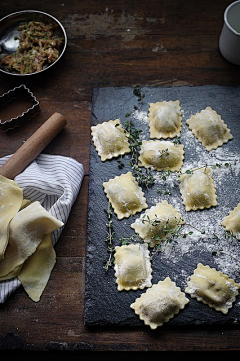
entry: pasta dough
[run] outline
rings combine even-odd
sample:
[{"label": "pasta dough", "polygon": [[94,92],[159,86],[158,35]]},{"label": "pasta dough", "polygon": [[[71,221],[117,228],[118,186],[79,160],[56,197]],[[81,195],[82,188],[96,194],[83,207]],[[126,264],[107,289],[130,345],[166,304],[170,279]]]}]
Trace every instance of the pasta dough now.
[{"label": "pasta dough", "polygon": [[219,114],[214,110],[210,107],[206,107],[206,109],[202,110],[189,118],[186,122],[189,126],[193,133],[196,137],[208,151],[215,149],[232,139],[233,137],[226,125]]},{"label": "pasta dough", "polygon": [[129,153],[130,151],[128,139],[122,126],[119,119],[114,120],[109,120],[108,122],[104,122],[95,126],[92,126],[91,129],[92,137],[94,145],[102,161],[106,161],[108,159],[112,159],[113,157],[117,157],[126,153]]},{"label": "pasta dough", "polygon": [[29,256],[31,256],[36,250],[38,246],[42,241],[44,235],[50,233],[54,230],[64,225],[63,223],[52,216],[42,207],[38,201],[36,201],[20,211],[15,215],[10,224],[8,245],[6,249],[4,258],[0,262],[0,280],[5,280],[17,276],[21,269],[23,264]]},{"label": "pasta dough", "polygon": [[215,186],[212,177],[210,169],[206,167],[207,168],[201,168],[193,170],[189,174],[185,173],[180,175],[180,190],[183,201],[183,203],[186,207],[186,211],[202,209],[217,205],[217,198]]},{"label": "pasta dough", "polygon": [[227,314],[233,303],[236,299],[240,285],[234,282],[235,281],[214,268],[210,268],[208,265],[204,266],[203,264],[199,263],[194,271],[194,273],[190,278],[190,280],[187,285],[185,292],[189,294],[193,298],[204,303],[218,311],[220,311],[224,314]]},{"label": "pasta dough", "polygon": [[150,243],[150,246],[153,247],[158,244],[170,237],[181,225],[185,223],[180,213],[178,213],[176,209],[165,200],[164,201],[153,206],[149,209],[137,219],[131,226],[135,231],[145,242]]},{"label": "pasta dough", "polygon": [[175,144],[169,141],[150,140],[150,141],[143,140],[140,151],[139,161],[139,165],[147,168],[151,168],[158,171],[177,171],[182,167],[184,155],[183,145],[179,144]]},{"label": "pasta dough", "polygon": [[130,306],[144,323],[145,325],[149,325],[151,329],[155,329],[159,326],[162,326],[164,322],[167,322],[177,314],[178,314],[180,310],[184,308],[189,301],[179,287],[176,286],[175,282],[172,282],[170,278],[166,277],[164,281],[160,281],[156,284],[155,284],[144,293],[138,298]]},{"label": "pasta dough", "polygon": [[134,289],[132,290],[141,289],[152,286],[151,280],[152,279],[151,272],[152,272],[150,258],[150,253],[148,249],[147,244],[128,244],[130,245],[116,246],[115,249],[115,264],[114,268],[115,270],[116,282],[118,286],[118,291]]},{"label": "pasta dough", "polygon": [[22,204],[23,200],[23,192],[16,182],[5,177],[0,175],[0,259],[4,258],[4,253],[8,243],[9,231],[9,224],[11,220],[14,216],[19,210]]},{"label": "pasta dough", "polygon": [[152,103],[150,103],[149,110],[149,123],[150,137],[151,139],[155,138],[159,139],[162,138],[166,139],[167,138],[172,138],[180,135],[182,124],[181,108],[179,100],[174,101],[167,101]]},{"label": "pasta dough", "polygon": [[225,217],[221,224],[227,229],[225,230],[232,232],[233,236],[235,236],[239,241],[240,239],[240,202],[229,214],[229,215]]},{"label": "pasta dough", "polygon": [[29,296],[33,301],[38,302],[46,286],[50,276],[52,270],[56,262],[56,254],[54,249],[52,245],[52,239],[51,234],[46,234],[43,238],[42,242],[41,242],[34,253],[25,261],[21,270],[20,274],[18,274],[18,279],[21,281],[22,285]]},{"label": "pasta dough", "polygon": [[143,192],[141,188],[138,184],[131,172],[117,176],[107,182],[103,183],[104,190],[118,218],[118,219],[127,218],[131,215],[133,215],[148,207],[147,206],[146,200]]}]

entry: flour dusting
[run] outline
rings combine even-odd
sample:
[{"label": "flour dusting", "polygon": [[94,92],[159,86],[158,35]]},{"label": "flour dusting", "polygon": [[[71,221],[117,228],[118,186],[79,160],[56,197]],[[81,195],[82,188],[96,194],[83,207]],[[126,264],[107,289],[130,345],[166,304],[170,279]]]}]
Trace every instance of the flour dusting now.
[{"label": "flour dusting", "polygon": [[[195,257],[198,253],[203,255],[207,254],[209,259],[216,265],[216,268],[239,282],[240,278],[240,244],[238,240],[230,235],[221,224],[222,221],[229,213],[240,201],[239,181],[240,171],[240,152],[236,150],[229,150],[225,144],[215,150],[208,152],[195,137],[184,121],[190,116],[182,110],[183,123],[180,140],[184,146],[185,154],[185,159],[181,172],[197,168],[206,167],[210,168],[216,189],[218,200],[218,205],[208,210],[186,212],[181,197],[179,189],[179,176],[180,172],[153,172],[155,179],[154,191],[149,190],[148,197],[151,205],[161,202],[165,199],[178,210],[187,223],[181,227],[181,232],[170,241],[163,242],[161,246],[161,252],[153,251],[153,254],[161,259],[177,265],[180,259],[187,256],[188,258]],[[133,119],[137,127],[143,127],[142,139],[149,139],[148,122],[148,111],[136,110],[133,113]],[[175,275],[176,279],[181,279],[184,287],[190,275],[183,269],[178,270]],[[229,191],[228,186],[231,182],[231,189],[235,189],[236,194],[231,196],[234,203],[224,202],[224,192]],[[204,265],[204,258],[200,260]]]}]

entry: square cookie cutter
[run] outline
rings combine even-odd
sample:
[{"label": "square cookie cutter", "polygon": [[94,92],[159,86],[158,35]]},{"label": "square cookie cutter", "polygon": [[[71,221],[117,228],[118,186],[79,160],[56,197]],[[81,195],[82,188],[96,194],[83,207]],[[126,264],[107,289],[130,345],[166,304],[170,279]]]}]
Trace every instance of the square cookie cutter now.
[{"label": "square cookie cutter", "polygon": [[2,121],[0,118],[0,127],[3,131],[7,131],[14,128],[20,126],[24,122],[30,119],[40,112],[39,102],[30,90],[23,84],[19,86],[12,89],[0,96],[0,107],[2,107],[6,104],[11,104],[14,108],[14,103],[20,99],[24,99],[24,100],[29,102],[33,106],[28,107],[28,109],[15,117]]}]

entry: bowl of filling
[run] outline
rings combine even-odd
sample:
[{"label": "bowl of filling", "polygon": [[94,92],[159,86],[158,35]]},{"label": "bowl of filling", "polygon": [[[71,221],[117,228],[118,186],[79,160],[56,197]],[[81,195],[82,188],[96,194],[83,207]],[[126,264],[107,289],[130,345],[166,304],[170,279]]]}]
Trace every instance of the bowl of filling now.
[{"label": "bowl of filling", "polygon": [[41,11],[29,10],[12,13],[0,20],[0,71],[4,73],[16,76],[27,76],[37,74],[50,68],[59,61],[65,51],[67,43],[67,37],[65,29],[57,19],[50,15]]}]

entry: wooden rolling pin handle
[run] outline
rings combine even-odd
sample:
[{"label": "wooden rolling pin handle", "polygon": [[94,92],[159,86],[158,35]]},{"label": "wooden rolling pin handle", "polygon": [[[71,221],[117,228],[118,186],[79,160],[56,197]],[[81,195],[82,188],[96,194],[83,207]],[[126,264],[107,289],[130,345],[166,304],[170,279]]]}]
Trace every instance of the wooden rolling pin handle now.
[{"label": "wooden rolling pin handle", "polygon": [[21,147],[12,155],[0,169],[0,174],[10,179],[14,179],[16,175],[20,174],[24,170],[42,151],[52,140],[63,128],[67,122],[61,114],[56,112],[29,138],[25,141]]}]

